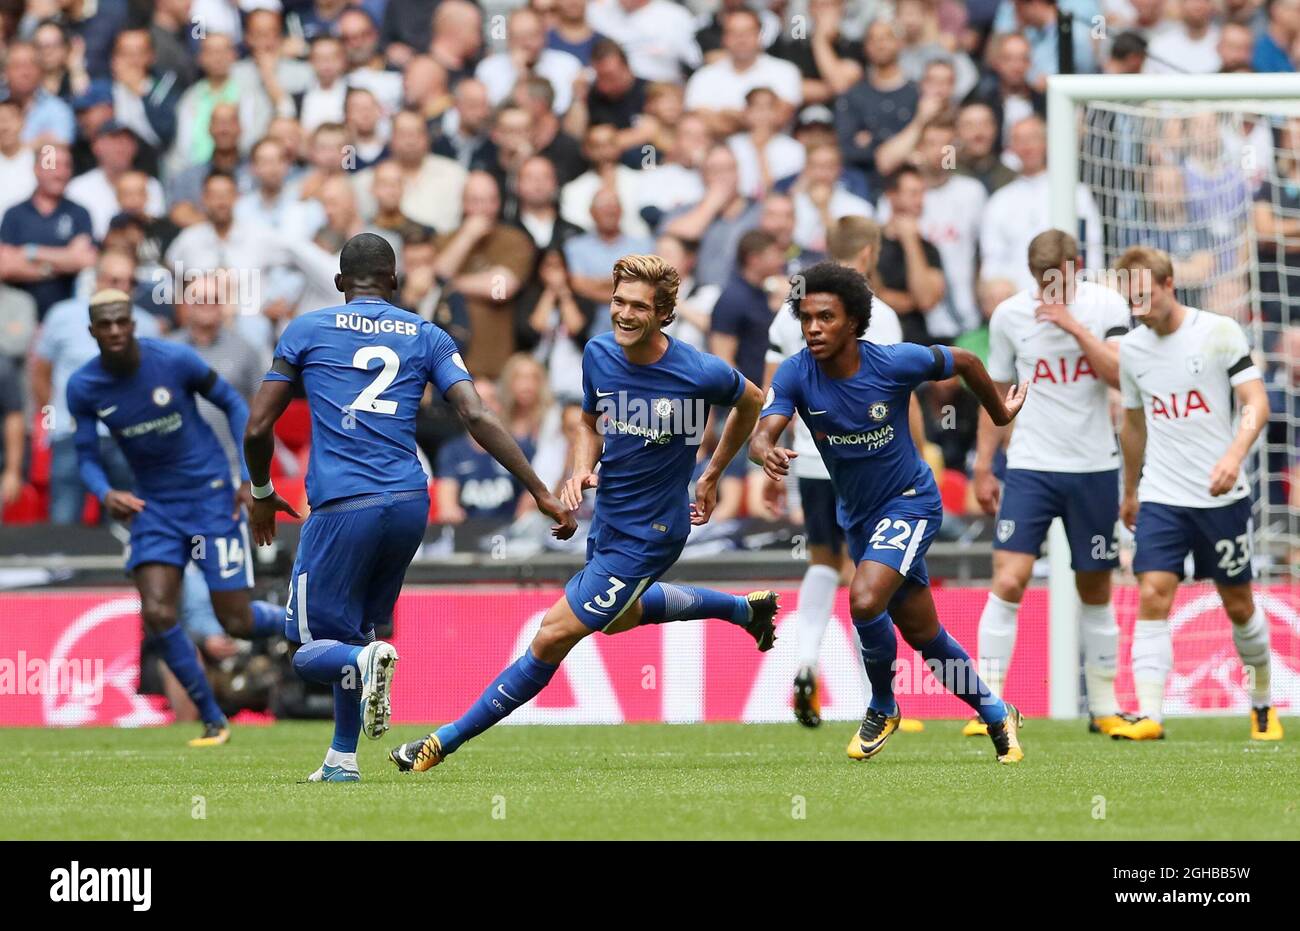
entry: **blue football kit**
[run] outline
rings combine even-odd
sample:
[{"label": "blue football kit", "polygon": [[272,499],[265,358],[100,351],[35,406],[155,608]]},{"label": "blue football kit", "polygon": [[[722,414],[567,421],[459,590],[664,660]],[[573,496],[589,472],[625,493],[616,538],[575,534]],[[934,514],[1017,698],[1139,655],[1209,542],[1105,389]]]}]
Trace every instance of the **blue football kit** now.
[{"label": "blue football kit", "polygon": [[[136,495],[145,501],[145,508],[131,519],[127,571],[152,562],[183,567],[192,559],[203,572],[210,590],[250,589],[254,581],[246,521],[236,515],[236,501],[226,453],[196,407],[196,395],[201,394],[226,411],[233,434],[242,436],[249,415],[246,403],[190,346],[147,338],[138,340],[140,362],[135,371],[123,376],[107,370],[98,355],[74,372],[67,385],[68,409],[75,422],[75,439],[81,476],[87,488],[101,500],[112,489],[100,458],[97,422],[105,423],[133,471]],[[248,478],[241,454],[241,479]]]},{"label": "blue football kit", "polygon": [[[287,606],[286,637],[299,644],[324,639],[359,645],[373,635],[373,626],[390,618],[407,568],[423,538],[429,507],[427,480],[416,453],[416,416],[427,384],[432,383],[443,396],[458,382],[471,380],[454,342],[443,330],[415,315],[374,297],[300,315],[284,329],[274,355],[293,369],[310,407],[312,439],[305,487],[312,512],[303,527],[291,580]],[[266,381],[295,381],[274,365]]]}]

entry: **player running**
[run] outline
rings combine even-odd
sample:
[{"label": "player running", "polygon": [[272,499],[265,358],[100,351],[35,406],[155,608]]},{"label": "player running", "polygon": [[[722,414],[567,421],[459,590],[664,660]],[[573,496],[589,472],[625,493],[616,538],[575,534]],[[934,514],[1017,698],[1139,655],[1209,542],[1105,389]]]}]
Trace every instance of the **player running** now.
[{"label": "player running", "polygon": [[803,296],[791,299],[808,347],[780,364],[768,393],[760,424],[751,443],[751,457],[772,480],[783,481],[799,453],[775,445],[796,410],[812,432],[836,490],[839,517],[856,570],[850,589],[850,608],[873,693],[860,728],[847,746],[850,759],[868,759],[879,753],[900,724],[900,710],[893,693],[898,628],[907,643],[918,650],[936,678],[976,711],[989,728],[999,763],[1017,763],[1024,758],[1019,741],[1020,713],[989,690],[965,651],[939,624],[923,557],[942,522],[942,504],[933,473],[906,434],[910,393],[923,381],[961,375],[999,426],[1014,418],[1025,401],[1026,386],[1013,386],[1003,401],[978,358],[965,350],[909,344],[878,346],[860,339],[871,321],[872,295],[863,276],[848,268],[824,262],[802,272]]},{"label": "player running", "polygon": [[431,383],[458,412],[472,437],[519,479],[556,524],[552,532],[563,540],[573,534],[577,523],[537,477],[515,440],[481,401],[453,341],[442,329],[390,303],[397,287],[395,254],[386,239],[364,232],[345,243],[335,284],[347,302],[294,318],[279,339],[271,369],[254,400],[244,443],[253,485],[252,529],[255,542],[264,546],[274,540],[276,512],[296,513],[274,490],[269,478],[274,425],[298,389],[305,393],[311,411],[312,443],[305,487],[312,512],[303,526],[290,583],[285,634],[294,646],[293,667],[306,680],[333,685],[336,729],[322,765],[308,781],[354,782],[360,779],[356,756],[359,731],[376,740],[388,729],[391,684],[398,656],[391,644],[375,639],[374,626],[390,619],[407,569],[424,536],[429,508],[427,479],[416,454],[416,415],[427,384]]},{"label": "player running", "polygon": [[[793,707],[796,720],[811,729],[821,724],[821,707],[817,668],[822,639],[830,617],[846,556],[843,531],[837,522],[835,494],[826,467],[806,426],[798,419],[793,425],[793,447],[799,456],[794,466],[804,519],[809,563],[800,585],[796,623],[796,642],[799,664],[793,688]],[[881,239],[880,227],[873,221],[859,216],[847,216],[836,221],[826,236],[831,259],[868,276],[875,270]],[[779,364],[805,347],[800,322],[790,313],[776,313],[769,329],[769,349],[766,355],[765,386],[769,386]],[[900,343],[903,333],[896,312],[874,297],[870,322],[862,338],[880,345]],[[778,515],[784,512],[785,483],[766,482],[764,489],[769,505]],[[909,412],[911,434],[918,447],[924,442],[924,427],[919,402],[913,397]],[[864,695],[870,691],[864,672]]]},{"label": "player running", "polygon": [[[528,650],[493,681],[461,718],[429,735],[394,748],[390,756],[401,771],[425,771],[539,694],[573,647],[596,630],[609,635],[646,624],[708,618],[726,620],[746,630],[762,652],[771,649],[775,639],[776,593],[762,590],[744,596],[657,581],[678,559],[692,525],[706,524],[716,503],[718,480],[752,431],[760,410],[762,391],[725,363],[661,332],[673,320],[679,274],[656,255],[628,255],[613,265],[612,330],[587,342],[583,357],[583,424],[575,443],[573,472],[560,493],[566,507],[578,509],[585,489],[596,487],[595,511],[588,541],[586,566],[567,583],[565,595],[550,608]],[[687,491],[710,405],[732,407],[713,455],[697,482],[695,503],[689,503]]]},{"label": "player running", "polygon": [[[1166,683],[1174,661],[1168,616],[1190,550],[1196,578],[1212,577],[1232,626],[1233,641],[1249,679],[1252,740],[1281,740],[1284,732],[1270,698],[1270,648],[1268,620],[1254,602],[1251,586],[1252,526],[1249,489],[1240,467],[1269,418],[1268,396],[1240,325],[1230,318],[1179,304],[1176,297],[1172,262],[1168,254],[1154,248],[1134,247],[1123,253],[1116,267],[1128,275],[1128,293],[1133,312],[1142,324],[1123,338],[1120,349],[1120,382],[1125,415],[1120,438],[1124,462],[1124,493],[1120,517],[1136,531],[1133,570],[1139,580],[1139,607],[1133,635],[1132,667],[1141,718],[1111,732],[1114,739],[1144,740],[1163,739],[1162,708]],[[1239,415],[1234,428],[1234,402]]]},{"label": "player running", "polygon": [[[224,411],[233,435],[240,435],[248,418],[248,406],[231,385],[219,377],[191,347],[168,341],[136,338],[130,297],[123,291],[103,290],[90,298],[90,331],[101,353],[73,373],[67,385],[68,409],[75,421],[75,441],[81,479],[114,518],[131,523],[126,568],[139,590],[145,634],[195,704],[204,726],[203,735],[188,742],[191,747],[217,746],[229,741],[229,724],[216,701],[194,645],[178,622],[184,568],[191,560],[203,571],[215,615],[232,637],[266,637],[283,630],[284,610],[267,602],[250,600],[253,572],[247,525],[240,511],[249,498],[248,473],[240,456],[241,484],[236,492],[225,451],[195,404],[199,393]],[[133,491],[112,489],[99,454],[98,422],[106,424],[130,466],[136,483]]]},{"label": "player running", "polygon": [[[1119,634],[1111,602],[1111,573],[1118,563],[1116,533],[1119,503],[1119,455],[1110,411],[1109,388],[1119,388],[1119,340],[1129,329],[1129,310],[1125,299],[1111,288],[1074,278],[1079,254],[1075,238],[1059,230],[1048,230],[1031,239],[1027,260],[1037,287],[1019,292],[997,306],[990,319],[988,372],[1000,390],[1017,381],[1034,384],[1036,403],[1016,420],[1014,427],[996,427],[987,415],[980,415],[974,471],[975,494],[985,513],[997,513],[993,551],[993,582],[979,622],[978,649],[980,672],[993,691],[1002,694],[1015,643],[1019,605],[1052,521],[1061,517],[1066,531],[1077,590],[1091,733],[1108,733],[1134,719],[1120,713],[1114,689]],[[992,470],[994,454],[1010,436],[1004,487],[1000,489]],[[987,733],[984,723],[977,717],[967,722],[962,733],[971,736]]]}]

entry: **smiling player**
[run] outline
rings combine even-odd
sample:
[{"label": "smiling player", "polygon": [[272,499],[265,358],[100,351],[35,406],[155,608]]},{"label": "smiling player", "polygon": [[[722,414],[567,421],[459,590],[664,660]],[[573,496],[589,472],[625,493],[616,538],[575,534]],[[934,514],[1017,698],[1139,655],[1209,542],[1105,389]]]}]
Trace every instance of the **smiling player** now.
[{"label": "smiling player", "polygon": [[873,693],[861,726],[848,745],[849,758],[863,760],[878,754],[899,725],[901,714],[893,692],[897,643],[894,626],[922,657],[937,679],[972,708],[988,726],[999,763],[1018,763],[1023,757],[1018,734],[1022,715],[987,689],[966,652],[939,624],[923,556],[942,523],[942,504],[932,471],[919,455],[908,433],[909,398],[922,381],[961,375],[997,424],[1010,423],[1025,401],[1026,387],[1012,386],[1004,402],[978,358],[966,350],[903,344],[880,346],[859,339],[869,326],[873,298],[865,279],[852,269],[824,262],[802,272],[802,298],[791,298],[792,311],[800,321],[807,347],[781,364],[774,377],[751,448],[751,457],[772,480],[784,481],[798,453],[775,445],[796,411],[809,427],[829,471],[838,502],[838,514],[856,570],[850,588],[850,609]]},{"label": "smiling player", "polygon": [[[678,560],[691,526],[706,523],[716,503],[718,480],[754,428],[761,404],[762,392],[731,366],[661,332],[673,320],[679,279],[677,272],[656,255],[628,255],[615,263],[610,311],[613,330],[587,342],[583,358],[583,423],[576,442],[574,471],[560,493],[567,508],[578,509],[585,489],[596,488],[595,512],[587,547],[587,565],[567,584],[565,595],[548,610],[528,650],[494,680],[461,718],[428,736],[396,747],[390,755],[400,770],[425,771],[539,694],[573,647],[596,630],[609,635],[642,625],[715,617],[743,628],[764,652],[774,645],[777,595],[769,590],[740,595],[656,581]],[[711,460],[698,480],[693,505],[687,493],[709,405],[733,407]]]}]

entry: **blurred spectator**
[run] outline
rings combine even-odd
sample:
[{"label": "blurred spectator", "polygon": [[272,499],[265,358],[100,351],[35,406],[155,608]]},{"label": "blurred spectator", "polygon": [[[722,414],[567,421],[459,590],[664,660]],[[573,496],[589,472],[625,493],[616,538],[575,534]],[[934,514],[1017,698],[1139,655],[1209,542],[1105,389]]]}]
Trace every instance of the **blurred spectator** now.
[{"label": "blurred spectator", "polygon": [[564,115],[572,99],[574,83],[584,65],[570,53],[547,47],[542,19],[532,10],[526,7],[512,11],[507,22],[507,50],[486,57],[476,68],[474,76],[486,86],[490,102],[496,107],[508,97],[519,79],[528,75],[537,75],[549,81],[554,91],[553,109],[557,115]]},{"label": "blurred spectator", "polygon": [[569,53],[575,57],[585,66],[593,64],[593,53],[595,46],[606,38],[591,27],[587,19],[587,5],[585,0],[555,0],[555,13],[553,23],[546,33],[546,44],[548,48]]},{"label": "blurred spectator", "polygon": [[581,146],[575,138],[562,130],[562,124],[553,109],[555,94],[549,81],[539,76],[528,76],[519,80],[514,93],[515,102],[529,114],[528,145],[531,152],[544,156],[554,164],[560,184],[564,185],[581,175],[588,168]]},{"label": "blurred spectator", "polygon": [[[1255,36],[1248,26],[1230,22],[1223,25],[1216,50],[1220,60],[1220,73],[1251,73],[1254,69],[1252,64]],[[1112,62],[1118,57],[1112,48]]]},{"label": "blurred spectator", "polygon": [[464,356],[469,371],[476,376],[496,378],[515,347],[515,298],[534,267],[534,249],[527,233],[500,222],[501,196],[496,180],[487,172],[471,172],[466,180],[463,196],[463,220],[458,228],[438,237],[435,270],[439,284],[464,297],[467,305],[471,342]]},{"label": "blurred spectator", "polygon": [[[403,110],[393,118],[390,148],[392,159],[403,172],[403,193],[401,208],[404,215],[441,233],[454,229],[461,220],[461,195],[466,182],[467,172],[456,161],[429,152],[429,139],[423,119],[418,114]],[[356,176],[356,188],[361,201],[362,216],[374,216],[375,207],[369,191],[374,170],[366,170]]]},{"label": "blurred spectator", "polygon": [[885,180],[885,198],[890,216],[883,226],[878,266],[880,288],[876,292],[885,303],[898,313],[905,341],[926,344],[931,342],[926,319],[947,295],[941,258],[935,246],[922,237],[919,228],[925,193],[925,184],[917,169],[905,165]]},{"label": "blurred spectator", "polygon": [[897,0],[895,7],[902,47],[899,54],[899,64],[908,80],[919,83],[929,65],[937,61],[945,63],[952,70],[953,90],[948,96],[949,101],[962,98],[973,89],[978,79],[978,70],[967,55],[956,49],[955,37],[945,37],[940,28],[937,5],[929,3],[925,0]]},{"label": "blurred spectator", "polygon": [[268,136],[254,145],[248,167],[256,185],[255,189],[238,197],[234,210],[234,219],[237,223],[254,228],[262,228],[293,238],[310,238],[325,221],[323,206],[316,200],[299,200],[286,186],[290,169],[290,161],[282,145]]},{"label": "blurred spectator", "polygon": [[1294,508],[1300,501],[1300,455],[1296,443],[1297,424],[1300,424],[1300,327],[1292,325],[1284,328],[1281,332],[1274,351],[1278,360],[1268,373],[1268,387],[1270,419],[1267,431],[1268,471],[1278,478],[1270,481],[1269,498],[1272,504],[1287,504],[1286,485],[1290,485],[1290,502]]},{"label": "blurred spectator", "polygon": [[[1010,133],[1010,149],[1022,167],[1017,179],[996,191],[990,198],[981,221],[980,243],[981,276],[1006,278],[1016,283],[1020,290],[1034,287],[1034,281],[1027,264],[1028,244],[1033,237],[1049,228],[1046,128],[1042,120],[1034,115],[1016,124]],[[1104,260],[1102,252],[1101,223],[1096,205],[1086,185],[1079,184],[1076,189],[1076,209],[1082,233],[1078,238],[1085,247],[1084,266],[1099,268]]]},{"label": "blurred spectator", "polygon": [[772,91],[781,102],[779,123],[785,123],[802,101],[802,75],[792,63],[764,53],[760,37],[760,16],[752,9],[741,7],[726,14],[722,34],[723,56],[695,72],[686,85],[685,105],[687,110],[702,113],[715,136],[727,136],[742,129],[746,95],[755,88],[764,87]]},{"label": "blurred spectator", "polygon": [[[237,55],[235,40],[228,35],[209,33],[200,43],[198,62],[204,76],[182,94],[177,107],[176,138],[167,160],[167,167],[173,174],[191,166],[201,166],[216,159],[220,145],[230,146],[228,140],[218,140],[212,122],[218,108],[223,104],[234,108],[234,121],[238,134],[235,140],[235,154],[246,153],[257,139],[263,136],[275,111],[265,95],[256,93],[236,79],[233,70]],[[229,158],[229,152],[222,152],[223,158]]]},{"label": "blurred spectator", "polygon": [[0,355],[0,508],[18,501],[24,483],[23,474],[23,463],[25,439],[25,416],[24,395],[17,369],[8,356]]},{"label": "blurred spectator", "polygon": [[345,76],[347,60],[343,44],[337,37],[324,33],[312,42],[309,55],[309,66],[312,71],[312,78],[295,100],[299,122],[306,133],[314,133],[321,124],[343,123],[345,112],[344,108],[348,85]]},{"label": "blurred spectator", "polygon": [[699,242],[696,280],[702,285],[724,286],[733,271],[740,239],[747,232],[757,226],[762,206],[740,194],[736,158],[724,144],[712,147],[703,165],[704,196],[695,206],[681,209],[665,218],[660,231],[686,241]]},{"label": "blurred spectator", "polygon": [[798,68],[802,79],[802,97],[805,104],[829,104],[861,79],[866,62],[861,43],[852,41],[842,33],[845,0],[811,0],[809,7],[811,36],[795,37],[782,32],[768,50],[773,56],[789,61]]},{"label": "blurred spectator", "polygon": [[[435,473],[437,478],[436,492],[438,521],[442,523],[459,524],[468,519],[494,519],[504,525],[513,520],[524,487],[469,435],[465,434],[445,443],[438,451]],[[480,376],[475,378],[474,385],[485,406],[499,416],[502,412],[499,393],[494,380]],[[533,443],[525,437],[516,437],[524,453],[531,458],[534,451]]]},{"label": "blurred spectator", "polygon": [[1016,178],[1016,173],[1003,162],[996,146],[998,135],[998,126],[994,111],[986,104],[979,101],[965,104],[960,110],[956,124],[957,138],[957,171],[979,181],[990,194]]},{"label": "blurred spectator", "polygon": [[21,106],[14,99],[0,100],[0,177],[4,177],[4,182],[0,187],[0,215],[10,207],[27,199],[35,189],[35,154],[31,147],[23,143],[21,136],[23,119]]},{"label": "blurred spectator", "polygon": [[570,222],[586,230],[593,229],[591,209],[596,190],[611,186],[617,193],[621,205],[622,231],[629,236],[644,237],[649,235],[648,227],[638,212],[642,180],[639,172],[624,165],[619,160],[618,133],[614,126],[603,124],[589,127],[583,141],[583,153],[592,167],[575,179],[564,185],[561,192],[561,214]]},{"label": "blurred spectator", "polygon": [[453,107],[445,113],[442,120],[442,130],[433,143],[432,153],[455,160],[465,170],[493,170],[497,161],[497,149],[489,137],[492,125],[492,109],[488,100],[486,87],[479,81],[467,78],[455,87]]},{"label": "blurred spectator", "polygon": [[23,367],[37,330],[37,311],[34,299],[24,291],[0,281],[0,356],[6,357],[17,367]]},{"label": "blurred spectator", "polygon": [[581,368],[583,348],[597,309],[597,302],[582,297],[574,291],[563,249],[549,248],[542,254],[535,279],[520,296],[520,308],[535,346],[535,356],[547,369],[550,388],[553,395],[565,401],[580,401],[582,395]]},{"label": "blurred spectator", "polygon": [[157,174],[161,155],[173,142],[177,129],[177,109],[184,88],[177,74],[158,63],[151,32],[140,29],[122,31],[114,40],[110,64],[112,117],[135,132],[144,148],[137,166]]},{"label": "blurred spectator", "polygon": [[[1136,31],[1125,31],[1116,36],[1111,46],[1110,57],[1104,64],[1103,71],[1108,74],[1140,74],[1145,66],[1147,50],[1147,40]],[[1220,50],[1222,53],[1223,47],[1221,40]],[[1249,49],[1248,42],[1245,49]]]},{"label": "blurred spectator", "polygon": [[251,93],[260,95],[275,115],[292,116],[296,111],[294,100],[308,89],[313,79],[313,70],[310,65],[287,54],[282,20],[279,11],[261,6],[248,12],[244,25],[243,35],[249,56],[235,62],[231,70],[232,78]]},{"label": "blurred spectator", "polygon": [[439,6],[439,0],[387,0],[383,14],[380,35],[381,44],[389,64],[402,69],[416,56],[428,51],[433,37],[433,18],[435,9]]},{"label": "blurred spectator", "polygon": [[17,103],[23,115],[22,141],[30,143],[49,141],[71,144],[76,134],[76,121],[68,103],[41,87],[41,72],[36,47],[26,42],[14,42],[9,47],[4,69],[6,98]]},{"label": "blurred spectator", "polygon": [[340,14],[336,33],[342,40],[347,63],[346,83],[349,88],[362,88],[370,91],[387,114],[395,113],[400,107],[402,98],[402,80],[399,72],[388,70],[379,48],[379,31],[374,19],[361,7],[349,6]]},{"label": "blurred spectator", "polygon": [[582,229],[559,215],[558,204],[559,190],[554,165],[541,155],[534,155],[523,161],[517,176],[517,193],[514,215],[508,219],[528,234],[536,248],[540,251],[561,249],[568,240],[582,233]]},{"label": "blurred spectator", "polygon": [[0,278],[20,286],[34,298],[41,318],[57,302],[71,297],[78,272],[94,264],[96,257],[91,219],[86,209],[64,196],[71,174],[71,154],[65,145],[44,145],[34,167],[35,187],[31,197],[9,208],[0,221]]},{"label": "blurred spectator", "polygon": [[1261,313],[1265,322],[1275,326],[1290,319],[1295,307],[1300,305],[1300,119],[1291,118],[1285,125],[1277,151],[1277,178],[1263,183],[1254,199],[1253,218],[1257,236],[1257,260],[1259,268],[1259,292]]},{"label": "blurred spectator", "polygon": [[1015,33],[994,37],[990,45],[989,68],[963,103],[983,103],[992,110],[997,128],[996,143],[999,149],[1003,146],[1003,140],[1008,139],[1011,127],[1027,117],[1035,114],[1046,118],[1046,99],[1040,91],[1030,86],[1027,80],[1030,66],[1030,45],[1023,37]]},{"label": "blurred spectator", "polygon": [[478,6],[468,0],[441,0],[433,15],[433,37],[429,50],[429,55],[447,71],[449,86],[454,88],[464,79],[472,76],[481,56],[483,41],[483,16]]},{"label": "blurred spectator", "polygon": [[712,309],[709,351],[737,369],[748,379],[757,384],[763,384],[764,361],[768,346],[768,334],[774,313],[781,305],[784,292],[775,290],[778,284],[784,285],[785,255],[773,237],[762,230],[751,230],[740,239],[733,271]]},{"label": "blurred spectator", "polygon": [[[723,43],[724,23],[726,18],[730,13],[744,9],[754,9],[745,0],[721,0],[719,8],[714,12],[701,18],[702,25],[695,33],[696,41],[700,48],[706,63],[712,63],[725,55]],[[764,49],[770,48],[782,31],[782,20],[769,9],[755,9],[760,21],[760,42]]]},{"label": "blurred spectator", "polygon": [[765,87],[756,87],[746,95],[743,116],[743,130],[728,138],[727,143],[737,160],[741,191],[746,197],[761,199],[780,182],[791,180],[804,169],[805,153],[803,146],[780,130],[787,120],[787,113],[774,92]]},{"label": "blurred spectator", "polygon": [[1267,12],[1267,28],[1256,37],[1250,67],[1257,72],[1292,72],[1296,70],[1293,55],[1297,40],[1300,36],[1300,0],[1270,0],[1264,5]]},{"label": "blurred spectator", "polygon": [[565,241],[563,248],[569,269],[573,289],[580,296],[597,303],[595,329],[597,333],[608,329],[608,304],[613,291],[612,268],[623,255],[650,253],[654,244],[648,236],[633,236],[623,232],[621,203],[617,193],[612,187],[603,187],[592,197],[590,211],[592,230]]},{"label": "blurred spectator", "polygon": [[312,0],[308,3],[297,2],[299,22],[305,39],[310,43],[323,34],[337,33],[342,13],[350,6],[350,0]]},{"label": "blurred spectator", "polygon": [[657,228],[663,217],[680,209],[698,203],[704,195],[704,185],[700,169],[709,151],[712,140],[704,119],[697,114],[686,114],[674,125],[665,159],[647,166],[638,175],[637,210],[650,227]]},{"label": "blurred spectator", "polygon": [[870,203],[850,192],[842,180],[843,163],[839,148],[830,142],[809,148],[805,169],[790,190],[794,202],[795,218],[794,242],[801,248],[824,253],[826,249],[826,232],[833,221],[843,216],[856,215],[871,218],[875,212]]},{"label": "blurred spectator", "polygon": [[684,73],[698,69],[702,62],[702,56],[694,35],[694,19],[686,8],[670,0],[591,0],[587,9],[588,21],[596,31],[618,43],[626,52],[633,73],[645,80],[681,83]]},{"label": "blurred spectator", "polygon": [[[918,113],[920,102],[918,87],[906,79],[898,59],[901,44],[894,24],[876,19],[868,28],[864,40],[868,69],[866,75],[845,94],[836,99],[835,122],[845,162],[864,173],[873,194],[880,190],[881,176],[898,166],[879,164],[878,151],[881,145],[902,131],[919,116],[923,121],[929,117]],[[945,102],[932,100],[927,105],[927,115],[935,115]]]},{"label": "blurred spectator", "polygon": [[674,319],[663,331],[674,338],[683,340],[701,351],[707,351],[707,336],[711,328],[711,313],[721,290],[718,285],[699,285],[694,276],[697,259],[697,244],[668,235],[661,235],[656,242],[654,252],[677,270],[679,275],[678,301]]},{"label": "blurred spectator", "polygon": [[659,124],[645,113],[648,82],[634,75],[622,49],[611,40],[603,39],[595,44],[591,54],[592,82],[588,85],[585,71],[580,73],[575,84],[573,102],[564,118],[565,131],[576,137],[582,137],[589,126],[603,124],[614,126],[618,131],[618,144],[624,163],[636,168],[642,160],[641,146],[653,142]]},{"label": "blurred spectator", "polygon": [[[109,222],[121,210],[114,187],[121,176],[132,169],[138,149],[138,140],[131,130],[114,119],[100,126],[91,147],[97,163],[95,168],[72,179],[67,186],[67,198],[86,208],[91,217],[93,234],[96,240],[102,240],[108,230]],[[147,183],[147,212],[153,216],[161,215],[165,209],[163,188],[156,178],[150,177]]]},{"label": "blurred spectator", "polygon": [[433,134],[444,115],[451,109],[453,102],[446,69],[426,54],[412,57],[403,70],[403,109],[414,110],[424,117]]},{"label": "blurred spectator", "polygon": [[371,225],[373,230],[398,243],[394,248],[400,263],[404,253],[403,244],[412,241],[423,241],[435,233],[431,228],[412,219],[405,214],[401,206],[404,195],[403,178],[400,166],[391,159],[378,163],[371,172],[371,182],[370,195],[376,206]]},{"label": "blurred spectator", "polygon": [[160,72],[174,74],[181,90],[190,86],[199,78],[199,68],[189,44],[191,7],[191,0],[154,0],[149,32]]},{"label": "blurred spectator", "polygon": [[[348,171],[361,171],[371,167],[386,155],[390,129],[389,124],[373,94],[364,88],[350,88],[346,95],[344,109],[345,117],[344,124],[349,136],[350,153],[354,156],[347,165]],[[421,132],[426,131],[422,123]]]},{"label": "blurred spectator", "polygon": [[234,179],[240,194],[252,190],[254,183],[247,161],[240,148],[240,111],[234,103],[219,103],[212,108],[209,123],[209,133],[213,146],[208,159],[184,168],[173,175],[167,189],[167,201],[171,219],[182,228],[202,220],[200,205],[205,180],[213,171],[221,171]]},{"label": "blurred spectator", "polygon": [[1216,10],[1214,0],[1181,0],[1179,7],[1179,19],[1173,27],[1161,30],[1149,39],[1147,60],[1143,70],[1150,74],[1177,73],[1216,73],[1221,65],[1217,49],[1219,38],[1219,27],[1214,21]]},{"label": "blurred spectator", "polygon": [[90,78],[85,69],[84,54],[84,42],[79,40],[77,46],[80,54],[74,55],[69,32],[63,24],[53,20],[45,20],[38,25],[32,36],[32,43],[36,49],[41,75],[41,85],[46,92],[69,102],[88,87]]},{"label": "blurred spectator", "polygon": [[[74,298],[62,301],[51,308],[41,328],[32,356],[30,378],[33,400],[38,410],[50,410],[51,416],[46,419],[51,456],[50,477],[50,522],[57,524],[72,524],[80,521],[86,490],[79,475],[74,439],[74,425],[66,403],[66,384],[73,372],[99,355],[99,348],[89,331],[89,299]],[[98,259],[94,291],[115,290],[129,294],[134,284],[134,257],[120,252],[106,252]],[[100,454],[114,488],[130,487],[131,477],[129,466],[105,427],[100,423]],[[138,307],[133,307],[132,314],[137,338],[158,338],[161,329],[154,317]]]},{"label": "blurred spectator", "polygon": [[1040,93],[1045,92],[1047,77],[1058,73],[1059,52],[1058,15],[1063,12],[1073,18],[1073,58],[1075,73],[1092,73],[1098,69],[1091,39],[1095,22],[1102,18],[1097,0],[1003,0],[995,26],[997,32],[1011,32],[1015,26],[1030,46],[1030,63],[1027,74],[1028,84]]},{"label": "blurred spectator", "polygon": [[130,249],[137,258],[135,301],[140,306],[157,316],[170,317],[173,312],[169,294],[155,297],[154,286],[164,280],[161,267],[166,250],[179,233],[179,229],[164,213],[154,213],[149,210],[148,182],[153,180],[142,172],[129,170],[118,179],[115,189],[120,212],[110,223],[105,241],[106,247],[116,231],[125,231],[131,244]]},{"label": "blurred spectator", "polygon": [[[824,259],[825,253],[804,248],[796,239],[796,208],[794,199],[789,194],[773,193],[763,199],[761,215],[758,228],[772,236],[785,259],[784,273],[788,276]],[[835,152],[833,144],[830,149]]]}]

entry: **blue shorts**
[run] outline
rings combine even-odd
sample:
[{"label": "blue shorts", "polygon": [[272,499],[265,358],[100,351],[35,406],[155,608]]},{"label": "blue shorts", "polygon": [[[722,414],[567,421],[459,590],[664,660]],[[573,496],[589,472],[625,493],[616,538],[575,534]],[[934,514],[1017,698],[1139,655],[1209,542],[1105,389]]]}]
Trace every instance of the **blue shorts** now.
[{"label": "blue shorts", "polygon": [[193,499],[173,501],[146,500],[146,507],[131,519],[125,569],[129,573],[145,563],[159,563],[183,568],[192,560],[203,573],[210,591],[246,590],[253,586],[253,568],[247,523],[243,517],[235,518],[235,497],[228,482],[218,488],[208,490]]},{"label": "blue shorts", "polygon": [[849,552],[855,566],[864,561],[877,562],[892,568],[907,580],[921,586],[930,584],[924,557],[942,523],[942,506],[936,502],[899,498],[883,506],[873,517],[846,529]]},{"label": "blue shorts", "polygon": [[628,535],[605,525],[593,526],[587,541],[587,561],[585,567],[570,579],[565,588],[566,598],[575,615],[587,626],[597,631],[603,631],[640,598],[644,591],[677,562],[686,541],[648,541]]},{"label": "blue shorts", "polygon": [[835,492],[830,480],[799,478],[798,483],[804,517],[807,544],[815,546],[828,546],[835,552],[839,551],[844,541],[844,533],[838,522]]},{"label": "blue shorts", "polygon": [[1052,519],[1062,518],[1071,552],[1071,568],[1076,571],[1097,571],[1111,569],[1118,565],[1116,529],[1119,507],[1119,470],[1083,473],[1072,473],[1017,469],[1007,469],[992,548],[1040,556]]},{"label": "blue shorts", "polygon": [[420,489],[358,496],[335,501],[312,511],[302,530],[287,597],[285,635],[291,642],[304,643],[322,638],[356,644],[366,643],[366,632],[390,619],[408,567],[423,540],[429,511],[428,491]]},{"label": "blue shorts", "polygon": [[1249,583],[1253,578],[1251,563],[1253,528],[1251,500],[1246,497],[1225,506],[1214,508],[1184,507],[1144,501],[1139,506],[1135,535],[1136,547],[1132,567],[1135,574],[1151,571],[1168,571],[1183,577],[1186,557],[1190,551],[1193,558],[1195,579],[1211,578],[1218,583],[1233,585]]}]

